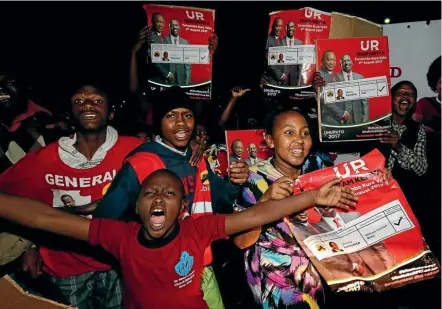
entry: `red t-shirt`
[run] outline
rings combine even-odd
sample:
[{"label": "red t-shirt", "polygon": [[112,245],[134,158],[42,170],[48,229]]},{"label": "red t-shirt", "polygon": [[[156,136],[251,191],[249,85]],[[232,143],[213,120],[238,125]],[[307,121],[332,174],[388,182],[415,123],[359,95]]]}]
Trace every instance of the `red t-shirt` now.
[{"label": "red t-shirt", "polygon": [[[128,153],[142,143],[138,138],[119,136],[117,142],[107,153],[103,161],[94,168],[86,169],[74,169],[65,164],[60,158],[58,152],[58,142],[52,143],[43,148],[28,154],[0,175],[0,191],[33,199],[57,207],[64,206],[63,196],[69,195],[69,200],[73,200],[76,206],[84,205],[102,198],[114,177],[122,165],[124,159]],[[44,262],[44,271],[55,277],[67,277],[94,271],[106,271],[111,269],[106,260],[102,258],[103,252],[99,250],[94,250],[89,246],[84,246],[84,243],[59,238],[51,242],[51,248],[40,246],[40,252]]]},{"label": "red t-shirt", "polygon": [[100,245],[119,260],[121,267],[123,282],[123,302],[126,309],[176,309],[180,308],[193,309],[207,309],[208,307],[204,300],[200,285],[200,279],[204,265],[203,258],[205,249],[211,242],[221,238],[226,238],[225,227],[225,221],[226,215],[208,215],[196,219],[189,217],[179,222],[180,228],[179,232],[175,238],[165,245],[159,248],[148,248],[140,244],[138,240],[138,234],[142,225],[134,222],[127,223],[110,219],[92,219],[89,232],[89,240],[92,245]]}]

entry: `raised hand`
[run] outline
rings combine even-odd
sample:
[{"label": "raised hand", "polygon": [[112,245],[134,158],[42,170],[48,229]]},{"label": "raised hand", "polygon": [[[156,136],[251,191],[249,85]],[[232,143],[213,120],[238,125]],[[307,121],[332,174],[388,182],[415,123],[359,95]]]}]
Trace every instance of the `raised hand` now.
[{"label": "raised hand", "polygon": [[145,43],[149,41],[150,38],[153,33],[149,27],[147,26],[146,26],[140,30],[136,44],[134,45],[132,49],[132,53],[137,53]]},{"label": "raised hand", "polygon": [[248,89],[243,89],[240,87],[234,87],[233,89],[232,87],[231,94],[232,98],[238,98],[242,97],[245,93],[249,92],[252,89],[246,88]]}]

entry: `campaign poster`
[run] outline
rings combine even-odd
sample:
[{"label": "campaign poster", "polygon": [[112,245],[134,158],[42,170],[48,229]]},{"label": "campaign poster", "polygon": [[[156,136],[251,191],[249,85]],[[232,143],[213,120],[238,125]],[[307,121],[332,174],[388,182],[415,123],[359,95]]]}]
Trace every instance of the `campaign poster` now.
[{"label": "campaign poster", "polygon": [[293,100],[301,100],[315,96],[315,92],[311,86],[313,76],[316,66],[315,40],[320,39],[324,39],[329,37],[330,26],[331,22],[331,14],[308,7],[301,9],[271,12],[268,33],[266,49],[267,57],[267,65],[263,78],[267,83],[263,88],[266,97],[279,99],[286,98]]},{"label": "campaign poster", "polygon": [[331,207],[316,207],[295,215],[289,221],[285,220],[298,241],[331,289],[336,292],[350,292],[355,291],[378,292],[431,278],[440,272],[440,264],[425,242],[418,222],[397,182],[391,179],[388,184],[382,179],[385,162],[384,156],[376,149],[358,159],[302,175],[298,178],[297,185],[305,191],[319,188],[325,183],[337,177],[342,177],[341,185],[352,189],[359,199],[356,208],[344,211]]},{"label": "campaign poster", "polygon": [[211,96],[212,65],[209,50],[209,38],[214,35],[215,27],[215,11],[210,9],[151,4],[142,5],[147,15],[148,25],[153,32],[147,53],[149,91],[160,91],[168,87],[178,85],[184,89],[190,98],[197,100],[209,100]]},{"label": "campaign poster", "polygon": [[341,39],[320,39],[316,41],[317,63],[317,70],[327,83],[321,90],[318,96],[318,119],[321,142],[336,142],[370,140],[377,140],[391,129],[391,117],[392,105],[390,89],[391,88],[388,40],[387,36],[373,37],[347,38]]},{"label": "campaign poster", "polygon": [[267,159],[273,155],[272,150],[268,146],[265,140],[265,129],[258,129],[256,130],[231,130],[225,131],[226,142],[229,167],[232,162],[246,162],[250,166]]}]

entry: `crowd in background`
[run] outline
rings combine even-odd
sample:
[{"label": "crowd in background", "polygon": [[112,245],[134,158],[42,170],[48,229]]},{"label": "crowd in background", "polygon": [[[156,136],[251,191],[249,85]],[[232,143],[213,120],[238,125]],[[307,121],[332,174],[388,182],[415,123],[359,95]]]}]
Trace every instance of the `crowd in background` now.
[{"label": "crowd in background", "polygon": [[[96,80],[85,80],[66,94],[64,115],[54,115],[34,98],[27,85],[11,72],[0,74],[0,191],[41,201],[80,216],[120,219],[126,221],[134,220],[133,209],[142,186],[139,181],[159,168],[171,169],[183,181],[187,200],[182,216],[210,213],[224,214],[234,212],[234,207],[244,195],[245,185],[258,171],[253,169],[255,161],[246,155],[229,166],[224,131],[229,130],[264,128],[274,149],[273,161],[268,161],[278,177],[266,180],[267,188],[241,205],[252,205],[259,201],[280,199],[287,196],[287,189],[280,179],[293,179],[310,170],[298,168],[307,160],[314,163],[313,170],[333,165],[332,152],[347,153],[359,152],[361,156],[376,148],[384,154],[387,168],[399,183],[420,223],[425,239],[440,261],[441,120],[440,116],[441,84],[441,56],[429,66],[426,78],[435,96],[417,100],[418,94],[415,86],[409,81],[401,81],[392,87],[392,131],[379,141],[326,145],[319,143],[315,98],[293,102],[288,99],[278,100],[264,98],[260,91],[235,87],[225,97],[203,102],[191,102],[179,87],[171,87],[159,93],[148,92],[146,53],[152,33],[144,27],[131,51],[129,66],[129,87],[132,97],[117,113],[113,110],[112,90]],[[81,308],[121,308],[123,297],[119,272],[109,257],[103,257],[101,252],[83,244],[27,229],[3,220],[0,224],[0,274],[8,273],[33,293]],[[212,244],[211,255],[205,260],[201,285],[208,308],[251,308],[258,304],[265,308],[323,308],[324,294],[329,308],[363,307],[381,303],[393,308],[424,308],[418,299],[406,297],[360,298],[348,295],[330,296],[319,275],[304,253],[300,255],[307,270],[303,275],[311,278],[311,283],[286,281],[288,276],[281,276],[284,288],[274,286],[270,283],[274,270],[259,262],[266,241],[274,231],[256,235],[256,240],[247,246],[239,246],[231,240],[219,240]],[[303,144],[303,157],[295,163],[288,153],[287,144],[292,140],[281,138],[283,125],[292,126],[299,144]],[[419,283],[404,290],[437,300],[437,290],[431,284]],[[56,196],[50,189],[53,184],[67,187],[74,184],[78,191],[75,196],[61,192]],[[275,258],[279,251],[270,249],[268,259],[273,260],[273,266],[282,267],[281,256],[292,257],[287,253]],[[197,175],[207,174],[211,193],[200,194],[203,183]],[[285,234],[283,247],[297,248],[296,240]],[[313,85],[314,89],[326,84],[319,74],[315,74]],[[216,52],[217,40],[216,35],[210,39],[211,56]],[[308,138],[302,139],[303,133],[304,127],[308,128]],[[254,149],[242,149],[241,153],[252,153]],[[281,221],[277,221],[270,229],[277,229]],[[263,77],[257,90],[267,82]],[[233,149],[241,146],[231,144]]]}]

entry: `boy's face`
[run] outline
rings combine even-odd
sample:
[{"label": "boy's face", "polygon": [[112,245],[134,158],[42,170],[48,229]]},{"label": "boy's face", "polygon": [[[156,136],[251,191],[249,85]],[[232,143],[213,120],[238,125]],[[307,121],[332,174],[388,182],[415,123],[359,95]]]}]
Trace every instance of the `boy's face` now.
[{"label": "boy's face", "polygon": [[185,149],[188,145],[195,126],[195,121],[193,113],[191,110],[184,108],[178,108],[170,111],[163,117],[161,125],[161,129],[162,137],[165,143],[170,146],[177,149]]},{"label": "boy's face", "polygon": [[171,232],[175,222],[181,210],[184,206],[184,192],[182,183],[179,179],[165,172],[159,172],[152,174],[145,179],[137,202],[137,212],[144,228],[147,233],[146,238],[156,239],[166,236]]}]

